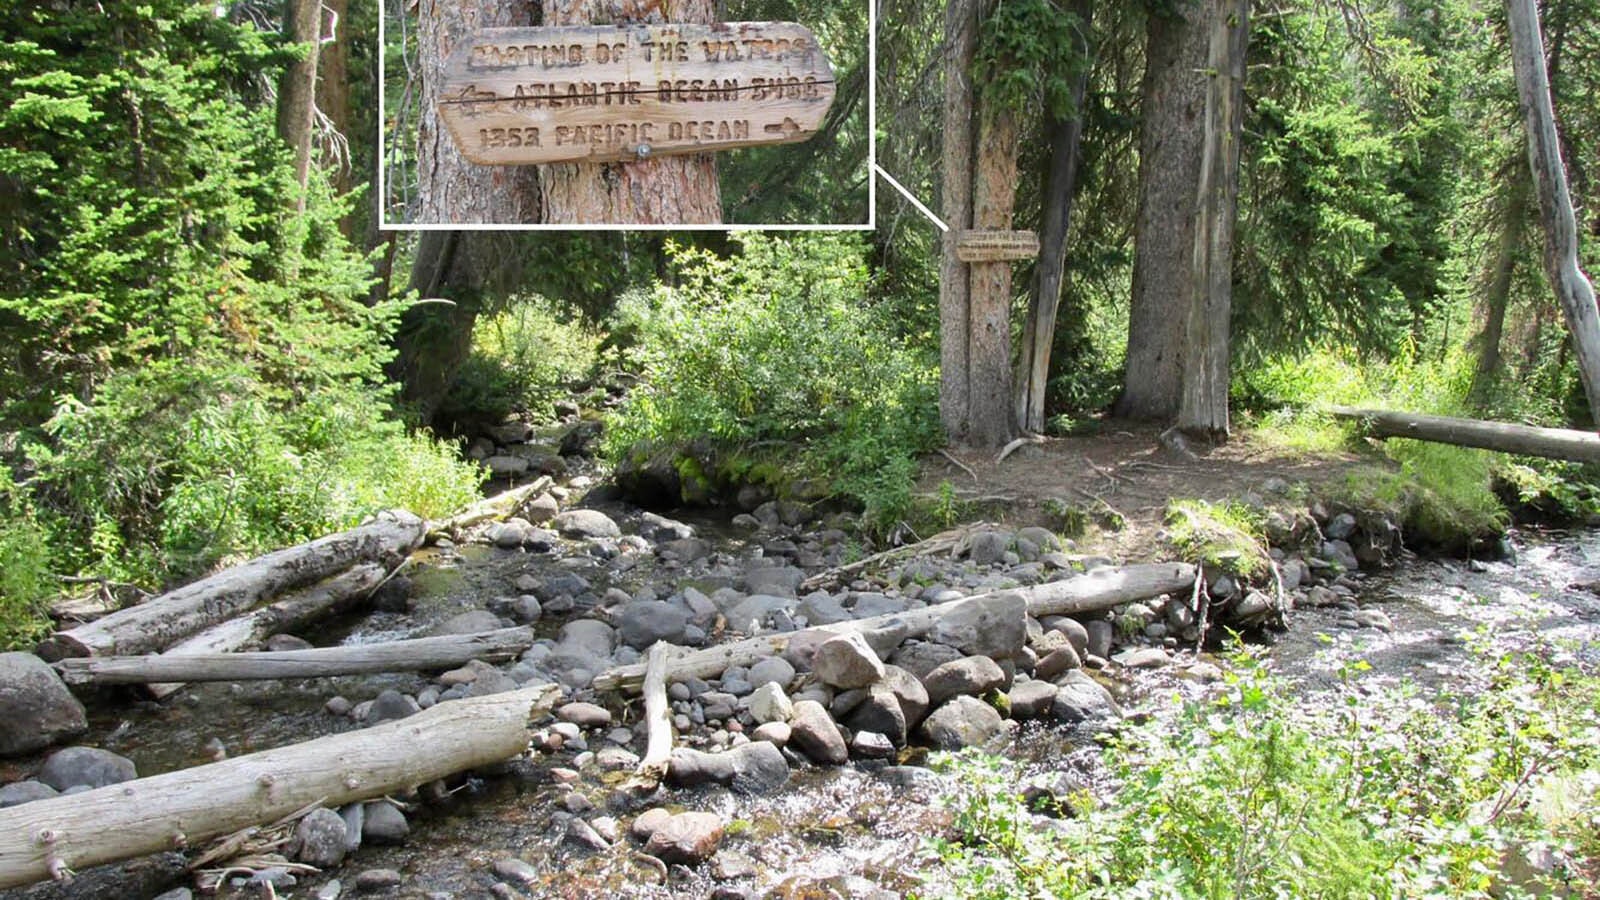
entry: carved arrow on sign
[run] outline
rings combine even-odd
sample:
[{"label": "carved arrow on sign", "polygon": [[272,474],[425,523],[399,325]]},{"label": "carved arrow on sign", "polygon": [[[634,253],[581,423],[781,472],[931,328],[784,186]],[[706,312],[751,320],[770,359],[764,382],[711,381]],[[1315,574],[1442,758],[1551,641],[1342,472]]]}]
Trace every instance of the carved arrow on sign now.
[{"label": "carved arrow on sign", "polygon": [[836,86],[830,64],[809,29],[794,23],[738,22],[707,25],[676,24],[484,29],[461,43],[447,62],[437,110],[463,155],[474,163],[495,165],[617,161],[651,155],[704,152],[803,140],[816,132],[833,100]]}]

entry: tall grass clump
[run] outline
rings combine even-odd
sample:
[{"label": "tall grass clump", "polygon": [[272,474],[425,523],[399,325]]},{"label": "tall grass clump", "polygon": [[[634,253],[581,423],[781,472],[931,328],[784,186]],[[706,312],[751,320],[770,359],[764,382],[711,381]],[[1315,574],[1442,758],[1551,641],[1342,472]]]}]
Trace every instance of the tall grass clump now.
[{"label": "tall grass clump", "polygon": [[938,440],[932,361],[895,340],[894,322],[867,301],[868,275],[863,241],[856,235],[817,234],[785,239],[751,233],[732,236],[739,251],[725,258],[704,250],[673,247],[673,278],[622,304],[618,326],[638,333],[633,359],[646,378],[609,418],[606,451],[615,459],[640,447],[684,447],[693,442],[710,442],[731,468],[762,474],[780,487],[802,479],[825,485],[827,492],[860,503],[871,520],[884,521],[900,515],[909,507],[916,454],[932,448]]}]

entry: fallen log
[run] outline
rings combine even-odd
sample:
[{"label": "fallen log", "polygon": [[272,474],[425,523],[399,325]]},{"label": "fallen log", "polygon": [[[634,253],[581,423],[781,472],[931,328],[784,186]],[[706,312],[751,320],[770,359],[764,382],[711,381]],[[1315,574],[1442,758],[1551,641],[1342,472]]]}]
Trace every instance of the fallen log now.
[{"label": "fallen log", "polygon": [[[1010,590],[990,592],[917,609],[831,624],[792,632],[767,634],[691,652],[672,659],[667,666],[667,681],[683,681],[691,678],[712,679],[733,666],[747,666],[769,656],[782,653],[793,639],[828,634],[869,633],[904,626],[904,637],[921,636],[963,605],[1003,595],[1018,595],[1025,599],[1031,616],[1074,614],[1095,611],[1192,587],[1196,574],[1194,566],[1184,563],[1159,563],[1102,569],[1061,581]],[[647,663],[614,667],[598,674],[591,683],[596,690],[640,689]]]},{"label": "fallen log", "polygon": [[365,673],[434,670],[455,667],[473,659],[502,660],[514,657],[531,646],[535,638],[531,628],[525,626],[471,634],[447,635],[379,643],[286,651],[245,653],[194,653],[125,657],[67,658],[54,664],[67,685],[97,685],[260,680],[319,677]]},{"label": "fallen log", "polygon": [[548,476],[541,476],[532,482],[500,493],[476,502],[441,521],[429,522],[427,526],[428,539],[434,540],[441,536],[456,537],[465,529],[489,521],[511,518],[528,502],[550,488],[554,481]]},{"label": "fallen log", "polygon": [[1401,437],[1516,454],[1591,463],[1600,462],[1600,435],[1593,432],[1532,426],[1402,412],[1335,406],[1326,411],[1336,418],[1356,421],[1363,432],[1377,438]]},{"label": "fallen log", "polygon": [[72,870],[157,852],[194,847],[211,838],[275,820],[311,804],[339,805],[401,792],[433,780],[516,756],[527,749],[529,719],[552,706],[560,691],[556,685],[543,686],[443,703],[404,719],[193,768],[142,778],[73,795],[36,801],[9,809],[0,820],[0,889],[69,875]]},{"label": "fallen log", "polygon": [[802,581],[798,589],[807,592],[836,585],[848,577],[884,562],[901,559],[908,559],[936,553],[953,551],[970,535],[980,530],[993,527],[987,523],[975,523],[935,534],[917,543],[893,548],[823,571]]},{"label": "fallen log", "polygon": [[133,655],[159,651],[213,624],[229,619],[283,592],[320,581],[361,562],[378,562],[392,569],[421,544],[426,523],[406,511],[392,511],[353,529],[261,556],[129,608],[117,611],[87,624],[57,632],[38,646],[39,655],[51,661],[67,657],[109,655]]},{"label": "fallen log", "polygon": [[646,662],[646,669],[643,681],[644,714],[647,727],[646,751],[634,774],[635,786],[652,791],[666,775],[671,759],[673,739],[672,713],[668,700],[666,676],[669,662],[675,648],[666,642],[658,641],[651,647]]},{"label": "fallen log", "polygon": [[[206,629],[169,647],[162,655],[173,656],[233,653],[254,648],[272,635],[293,631],[318,619],[343,612],[363,602],[387,577],[386,569],[380,564],[361,564],[312,586],[288,593],[269,604]],[[182,689],[184,684],[176,682],[153,682],[145,685],[145,690],[157,700],[163,700]]]}]

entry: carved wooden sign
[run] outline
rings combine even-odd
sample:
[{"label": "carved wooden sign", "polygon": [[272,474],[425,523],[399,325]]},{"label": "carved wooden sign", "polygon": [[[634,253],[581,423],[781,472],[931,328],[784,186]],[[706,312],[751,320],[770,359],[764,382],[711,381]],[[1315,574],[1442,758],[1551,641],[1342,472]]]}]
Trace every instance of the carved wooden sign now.
[{"label": "carved wooden sign", "polygon": [[1041,247],[1037,234],[1031,231],[979,230],[964,230],[957,235],[956,254],[958,259],[964,262],[984,262],[1029,259],[1036,258]]},{"label": "carved wooden sign", "polygon": [[834,77],[828,61],[810,30],[794,23],[734,22],[708,25],[666,24],[483,29],[460,43],[447,61],[438,110],[464,157],[478,164],[501,165],[632,160],[652,155],[703,152],[808,139],[818,129],[835,95]]}]

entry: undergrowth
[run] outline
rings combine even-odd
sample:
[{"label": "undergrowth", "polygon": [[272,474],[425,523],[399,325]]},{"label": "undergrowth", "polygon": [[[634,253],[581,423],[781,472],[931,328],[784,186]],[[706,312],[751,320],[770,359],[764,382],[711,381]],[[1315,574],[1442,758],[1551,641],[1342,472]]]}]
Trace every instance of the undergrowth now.
[{"label": "undergrowth", "polygon": [[1178,500],[1170,501],[1164,518],[1167,539],[1180,558],[1248,579],[1265,573],[1270,566],[1265,550],[1263,526],[1258,512],[1238,503],[1215,504],[1200,500]]},{"label": "undergrowth", "polygon": [[508,300],[503,310],[476,322],[473,329],[472,351],[455,376],[437,414],[440,421],[456,423],[459,428],[498,423],[514,413],[534,422],[554,422],[554,403],[595,376],[602,339],[598,331],[582,322],[572,311],[561,311],[555,303],[537,295]]},{"label": "undergrowth", "polygon": [[[937,764],[960,775],[951,835],[930,842],[948,880],[926,896],[985,898],[1471,898],[1536,896],[1589,883],[1600,849],[1600,682],[1593,671],[1551,666],[1547,652],[1499,658],[1487,683],[1429,698],[1411,686],[1385,687],[1363,683],[1359,664],[1346,667],[1346,683],[1323,702],[1307,703],[1256,661],[1241,657],[1214,700],[1183,702],[1173,716],[1157,716],[1120,734],[1102,756],[1113,790],[1108,796],[1071,798],[1072,816],[1057,820],[1033,814],[1019,795],[1016,763],[970,752],[938,758]],[[1540,875],[1509,862],[1529,850],[1550,849],[1557,865]]]}]

